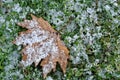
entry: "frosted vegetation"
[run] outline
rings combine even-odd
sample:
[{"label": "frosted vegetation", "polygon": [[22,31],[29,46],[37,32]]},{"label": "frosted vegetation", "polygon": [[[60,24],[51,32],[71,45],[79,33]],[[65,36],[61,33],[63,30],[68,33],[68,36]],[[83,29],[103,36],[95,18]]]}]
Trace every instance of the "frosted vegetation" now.
[{"label": "frosted vegetation", "polygon": [[0,3],[0,79],[7,80],[40,80],[44,80],[42,76],[42,71],[41,67],[39,67],[35,68],[34,65],[30,66],[25,69],[21,68],[19,65],[21,58],[20,51],[22,47],[23,46],[19,46],[13,45],[12,41],[17,37],[19,32],[25,30],[17,25],[16,23],[22,21],[23,21],[24,18],[31,19],[30,16],[31,13],[34,14],[39,17],[42,17],[50,23],[54,29],[56,29],[61,35],[61,37],[67,47],[69,48],[70,52],[70,57],[69,62],[67,68],[66,74],[64,75],[61,70],[59,65],[57,65],[57,70],[54,74],[50,73],[46,79],[47,80],[79,80],[77,79],[86,80],[98,80],[111,79],[116,80],[120,79],[120,1],[118,0],[13,0],[1,0]]}]

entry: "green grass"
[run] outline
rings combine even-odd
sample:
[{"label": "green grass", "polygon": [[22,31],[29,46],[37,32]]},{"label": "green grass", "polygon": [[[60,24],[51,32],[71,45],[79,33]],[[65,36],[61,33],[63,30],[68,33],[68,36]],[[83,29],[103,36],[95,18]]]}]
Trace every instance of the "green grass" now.
[{"label": "green grass", "polygon": [[13,0],[8,0],[4,1],[0,1],[0,79],[5,80],[31,80],[44,80],[42,76],[42,70],[39,66],[35,68],[34,65],[29,66],[25,69],[21,68],[19,64],[21,60],[20,50],[22,49],[22,46],[17,46],[12,43],[16,36],[17,37],[19,32],[24,30],[15,23],[23,21],[23,19],[28,18],[26,19],[31,19],[30,15],[31,13],[37,16],[38,17],[42,17],[49,22],[52,26],[54,28],[61,34],[61,37],[64,42],[69,49],[70,51],[70,60],[69,58],[66,74],[63,74],[61,70],[59,65],[57,65],[57,68],[55,72],[52,72],[48,74],[47,80],[51,78],[54,80],[79,80],[77,79],[84,80],[109,80],[107,79],[114,80],[119,80],[120,78],[120,15],[119,17],[120,11],[120,1],[108,0],[53,0],[27,0],[23,1],[19,0],[11,1]]}]

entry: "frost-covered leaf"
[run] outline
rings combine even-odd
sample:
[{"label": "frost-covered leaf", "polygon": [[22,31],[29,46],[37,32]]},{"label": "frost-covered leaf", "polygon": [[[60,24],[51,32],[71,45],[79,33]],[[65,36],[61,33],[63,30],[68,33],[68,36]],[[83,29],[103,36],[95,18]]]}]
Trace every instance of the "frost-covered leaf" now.
[{"label": "frost-covered leaf", "polygon": [[41,18],[38,18],[33,15],[31,15],[32,19],[33,20],[24,20],[24,22],[17,23],[19,24],[17,25],[24,27],[22,28],[26,28],[29,30],[22,32],[20,32],[20,34],[16,39],[14,42],[14,44],[19,45],[17,46],[22,45],[23,45],[22,54],[22,59],[21,64],[25,67],[31,65],[34,61],[35,65],[36,67],[41,60],[40,66],[41,65],[43,69],[43,73],[44,77],[44,79],[51,70],[55,71],[57,62],[59,63],[64,73],[65,73],[67,64],[67,59],[69,58],[69,54],[68,54],[69,52],[67,48],[64,44],[60,39],[60,35],[52,28],[48,22]]}]

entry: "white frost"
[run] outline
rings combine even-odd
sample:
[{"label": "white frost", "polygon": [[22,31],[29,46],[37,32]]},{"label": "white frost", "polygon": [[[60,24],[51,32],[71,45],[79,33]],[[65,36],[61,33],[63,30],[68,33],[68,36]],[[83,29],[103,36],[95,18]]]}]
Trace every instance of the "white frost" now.
[{"label": "white frost", "polygon": [[105,8],[107,11],[110,10],[110,6],[108,5],[106,5]]},{"label": "white frost", "polygon": [[48,80],[52,80],[54,79],[50,76],[49,76],[45,79]]},{"label": "white frost", "polygon": [[19,5],[19,3],[17,3],[17,5],[16,3],[12,9],[14,11],[19,13],[22,9]]},{"label": "white frost", "polygon": [[5,21],[4,17],[2,15],[0,18],[0,23],[4,23]]}]

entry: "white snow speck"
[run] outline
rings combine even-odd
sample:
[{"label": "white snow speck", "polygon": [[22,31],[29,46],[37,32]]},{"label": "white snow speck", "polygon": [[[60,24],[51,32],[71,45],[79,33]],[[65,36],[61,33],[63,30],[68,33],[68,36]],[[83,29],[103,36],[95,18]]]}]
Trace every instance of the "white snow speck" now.
[{"label": "white snow speck", "polygon": [[19,3],[17,3],[17,5],[16,3],[12,9],[14,11],[19,13],[22,9],[19,5]]},{"label": "white snow speck", "polygon": [[4,23],[5,21],[4,17],[1,16],[0,19],[0,23]]},{"label": "white snow speck", "polygon": [[110,10],[110,6],[108,5],[106,5],[105,8],[107,11]]},{"label": "white snow speck", "polygon": [[87,8],[87,12],[91,14],[94,12],[94,9],[90,8]]},{"label": "white snow speck", "polygon": [[13,0],[2,0],[3,2],[8,3],[13,2]]},{"label": "white snow speck", "polygon": [[52,80],[54,79],[50,76],[49,76],[45,79],[48,80]]}]

